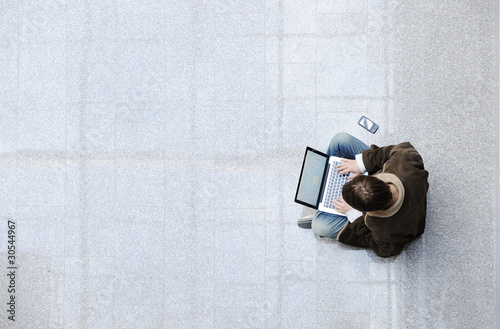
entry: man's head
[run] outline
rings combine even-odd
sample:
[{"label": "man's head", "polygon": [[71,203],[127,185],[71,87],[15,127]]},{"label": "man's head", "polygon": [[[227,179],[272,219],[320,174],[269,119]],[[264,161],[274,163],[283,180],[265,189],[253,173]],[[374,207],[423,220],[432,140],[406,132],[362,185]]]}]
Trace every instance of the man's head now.
[{"label": "man's head", "polygon": [[393,197],[389,185],[381,180],[373,176],[366,176],[362,175],[353,179],[344,185],[342,191],[342,195],[345,201],[352,207],[357,210],[366,212],[386,209]]}]

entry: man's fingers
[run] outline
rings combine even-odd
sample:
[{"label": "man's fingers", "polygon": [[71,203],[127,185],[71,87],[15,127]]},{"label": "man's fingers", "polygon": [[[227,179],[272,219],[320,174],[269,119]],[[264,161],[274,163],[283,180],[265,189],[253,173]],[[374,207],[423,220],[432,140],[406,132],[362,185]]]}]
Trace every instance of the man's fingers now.
[{"label": "man's fingers", "polygon": [[341,171],[340,170],[339,174],[347,174],[352,172],[353,171],[349,169],[345,169]]},{"label": "man's fingers", "polygon": [[344,174],[348,172],[350,172],[350,168],[346,165],[339,164],[337,167],[337,172],[338,170],[339,174]]},{"label": "man's fingers", "polygon": [[359,173],[352,173],[352,174],[348,176],[348,180],[351,180],[356,177],[360,175]]},{"label": "man's fingers", "polygon": [[337,170],[339,173],[340,174],[346,174],[351,172],[352,173],[355,169],[356,171],[356,165],[355,167],[354,162],[355,160],[344,159],[340,159],[342,160],[342,163],[337,166]]}]

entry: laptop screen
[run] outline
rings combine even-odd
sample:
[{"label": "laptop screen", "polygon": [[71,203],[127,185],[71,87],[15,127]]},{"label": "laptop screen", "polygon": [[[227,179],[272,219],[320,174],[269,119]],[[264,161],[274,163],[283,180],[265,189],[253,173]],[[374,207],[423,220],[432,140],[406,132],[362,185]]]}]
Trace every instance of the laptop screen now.
[{"label": "laptop screen", "polygon": [[308,148],[305,157],[297,191],[295,201],[308,205],[317,206],[321,191],[321,188],[327,165],[328,160],[328,156],[323,154],[319,154]]}]

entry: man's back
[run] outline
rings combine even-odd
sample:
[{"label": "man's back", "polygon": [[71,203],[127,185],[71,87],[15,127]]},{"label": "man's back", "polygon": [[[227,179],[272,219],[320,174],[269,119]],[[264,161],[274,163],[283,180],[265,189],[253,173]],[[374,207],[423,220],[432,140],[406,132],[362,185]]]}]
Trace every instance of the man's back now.
[{"label": "man's back", "polygon": [[398,188],[399,194],[398,202],[388,209],[371,212],[366,212],[352,223],[348,222],[337,237],[339,242],[360,247],[371,248],[379,257],[388,257],[400,253],[405,244],[419,236],[424,232],[427,200],[426,196],[428,188],[428,173],[424,168],[423,159],[408,141],[397,145],[393,145],[380,148],[374,145],[370,149],[363,152],[362,158],[367,171],[388,184],[393,184]]}]

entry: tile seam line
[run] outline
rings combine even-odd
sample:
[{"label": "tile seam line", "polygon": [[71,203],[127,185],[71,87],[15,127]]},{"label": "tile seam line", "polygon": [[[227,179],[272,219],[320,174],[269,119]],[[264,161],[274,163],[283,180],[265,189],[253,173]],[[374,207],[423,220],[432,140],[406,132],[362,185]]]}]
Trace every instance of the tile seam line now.
[{"label": "tile seam line", "polygon": [[[318,106],[318,69],[318,57],[317,53],[318,49],[317,35],[316,35],[315,39],[314,48],[314,95],[315,117],[314,129],[315,131],[315,138],[316,144],[318,141],[318,129],[317,124],[319,115]],[[318,255],[318,241],[316,240],[314,245],[315,247],[315,255],[314,259],[315,271],[315,282],[314,286],[315,294],[315,300],[316,326],[318,326],[320,316],[318,310]],[[317,1],[315,1],[315,34],[317,34],[317,27],[318,19],[319,14],[318,11]]]},{"label": "tile seam line", "polygon": [[[114,202],[114,211],[115,219],[113,227],[114,238],[113,241],[113,262],[112,273],[113,277],[111,291],[111,301],[113,310],[112,311],[112,324],[114,328],[116,324],[115,321],[115,315],[116,311],[115,306],[116,306],[115,299],[115,289],[116,275],[115,262],[116,256],[115,252],[116,248],[116,220],[117,198],[116,199],[117,191],[117,173],[118,173],[116,160],[117,156],[117,138],[116,140],[117,132],[117,89],[116,91],[117,75],[114,71],[114,93],[113,98],[114,102],[113,106],[114,112],[114,137],[113,163],[114,169],[114,185],[113,183],[114,191],[113,189],[114,195],[113,194]],[[117,11],[117,4],[115,0],[113,2],[113,9],[115,16],[114,26],[115,32],[113,40],[114,45],[113,50],[113,57],[115,64],[117,60],[116,56],[117,54],[117,45],[116,34],[118,22],[116,15]]]},{"label": "tile seam line", "polygon": [[[265,221],[264,238],[264,326],[267,327],[267,273],[267,234],[267,207],[265,207],[264,212]],[[265,3],[264,8],[264,31],[267,37],[267,3]],[[267,155],[267,123],[264,128],[264,154]],[[264,76],[267,76],[267,60],[266,62],[267,54],[267,46],[264,46],[264,61],[265,63]],[[268,113],[267,108],[268,101],[267,97],[264,97],[264,118],[267,118]],[[264,195],[264,203],[267,203],[267,190],[268,188],[267,179],[265,179],[264,186],[265,186]],[[266,160],[265,165],[266,178],[267,173],[268,165]]]},{"label": "tile seam line", "polygon": [[[193,35],[192,35],[195,45],[194,61],[189,66],[190,80],[188,90],[189,96],[191,100],[189,107],[190,108],[188,116],[190,130],[189,131],[189,137],[192,142],[195,138],[195,135],[197,99],[196,95],[198,90],[196,83],[197,69],[197,60],[199,38],[197,34],[198,4],[196,1],[190,3],[192,6],[190,11],[191,16],[189,17]],[[198,276],[200,273],[200,269],[198,266],[198,249],[193,252],[193,257],[197,262],[191,261],[193,268],[192,266],[193,275]],[[191,199],[196,205],[196,200],[198,184],[198,180],[195,179],[191,188]],[[191,232],[198,232],[199,227],[193,217],[190,222],[190,226]],[[195,310],[197,303],[195,294],[191,294],[190,299],[190,306]],[[197,319],[195,312],[191,312],[191,324],[193,328],[196,327]],[[199,285],[195,285],[195,289],[199,288]]]},{"label": "tile seam line", "polygon": [[87,202],[86,198],[87,184],[87,149],[85,133],[86,125],[86,106],[85,102],[87,98],[88,94],[88,45],[90,29],[90,19],[91,15],[89,2],[86,0],[84,3],[84,13],[85,37],[82,41],[82,61],[80,65],[81,72],[79,84],[80,90],[80,99],[84,102],[79,107],[79,116],[80,120],[79,125],[79,153],[77,157],[80,177],[81,178],[80,195],[80,212],[79,216],[80,220],[80,236],[81,240],[80,253],[83,263],[83,279],[81,283],[83,288],[80,295],[83,301],[82,311],[78,320],[78,325],[85,328],[88,324],[89,311],[88,298],[88,293],[89,281],[88,277],[89,267],[88,242]]},{"label": "tile seam line", "polygon": [[494,295],[494,310],[495,314],[494,319],[494,326],[497,327],[500,323],[500,269],[499,265],[500,253],[500,116],[499,112],[500,104],[500,52],[499,48],[500,38],[500,2],[495,1],[495,22],[494,26],[495,30],[495,38],[494,42],[495,56],[495,69],[494,67],[496,85],[495,86],[495,108],[496,118],[495,116],[496,127],[495,131],[496,137],[495,139],[496,143],[495,152],[496,150],[496,163],[495,167],[496,171],[495,190],[495,207],[496,213],[495,224],[495,247],[494,251],[495,259],[494,273],[495,277],[494,284],[495,284]]},{"label": "tile seam line", "polygon": [[[213,167],[212,174],[213,178],[212,187],[212,192],[214,196],[214,199],[212,203],[212,209],[214,217],[214,229],[212,246],[213,248],[213,267],[212,269],[214,274],[211,282],[211,286],[213,290],[212,299],[213,297],[213,307],[212,311],[213,319],[212,327],[215,329],[216,327],[217,312],[216,299],[216,275],[215,275],[217,266],[216,259],[217,224],[216,215],[216,205],[215,201],[216,189],[216,181],[215,177],[216,173],[216,163],[217,159],[216,152],[216,138],[213,138],[211,145],[213,153]],[[217,115],[217,98],[215,84],[215,78],[211,92],[212,99],[208,102],[213,105],[213,115],[212,113],[214,135],[215,137],[215,130]],[[216,76],[217,72],[216,60],[214,55],[213,61],[208,61],[214,64],[213,71],[213,75]],[[210,14],[216,16],[215,4],[210,11]],[[215,32],[215,24],[214,24],[212,32]],[[214,37],[215,40],[215,34]]]},{"label": "tile seam line", "polygon": [[[282,146],[284,136],[283,129],[284,101],[284,65],[283,61],[284,53],[284,3],[287,0],[279,0],[278,9],[279,14],[278,19],[278,110],[279,130],[278,137],[279,145]],[[278,303],[277,310],[278,308],[279,328],[282,329],[282,315],[283,309],[282,305],[283,295],[283,286],[280,281],[277,288],[278,294]],[[284,254],[285,235],[284,237],[285,227],[283,221],[279,221],[280,235],[280,242],[279,255],[280,259],[284,258],[283,252]],[[283,268],[279,265],[278,270],[281,278],[282,275]],[[281,206],[278,213],[282,214],[283,210]],[[264,320],[267,327],[267,315]],[[266,274],[267,272],[267,261],[266,263]],[[278,264],[282,264],[281,260]],[[267,276],[266,278],[266,286],[267,284]],[[267,294],[267,288],[266,290],[266,296]]]},{"label": "tile seam line", "polygon": [[[66,73],[65,86],[65,99],[67,104],[68,98],[68,81],[67,77],[68,67],[68,45],[67,41],[68,37],[68,4],[66,1],[65,6],[65,17],[66,21],[65,32],[66,36],[65,49],[65,69]],[[63,236],[64,242],[63,251],[64,258],[63,269],[64,277],[64,281],[66,281],[66,232],[66,227],[68,207],[67,201],[67,193],[65,193],[64,203],[66,215],[65,215]],[[65,130],[65,153],[67,153],[68,147],[68,106],[65,106],[65,115],[66,123]],[[65,191],[67,191],[68,181],[68,169],[67,167],[68,159],[69,158],[65,157]],[[62,321],[63,326],[65,326],[65,311],[64,313],[65,305],[65,289],[63,289],[62,304],[63,304]]]}]

